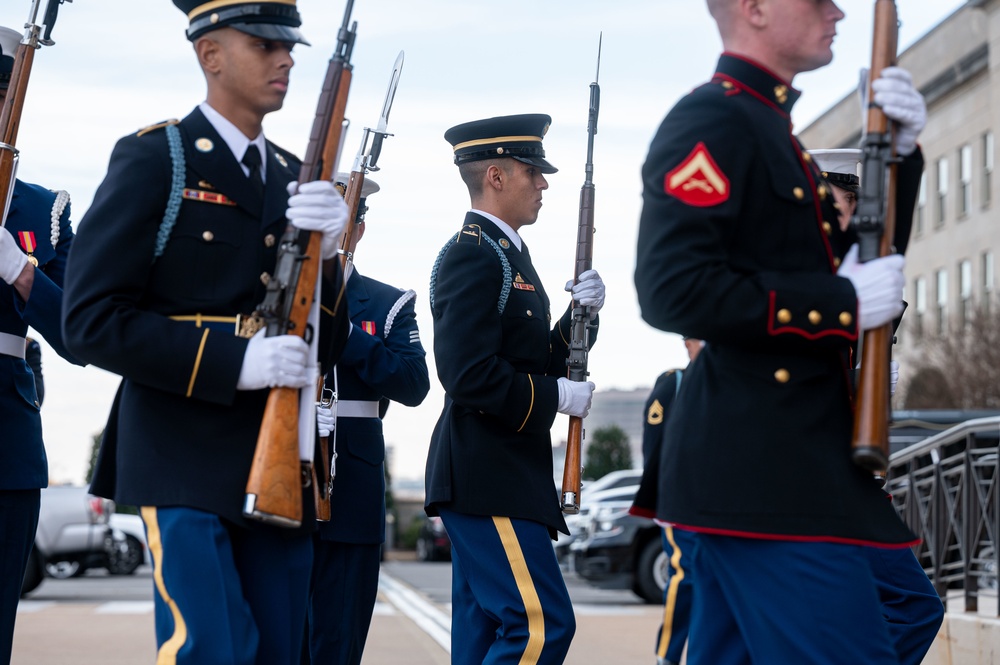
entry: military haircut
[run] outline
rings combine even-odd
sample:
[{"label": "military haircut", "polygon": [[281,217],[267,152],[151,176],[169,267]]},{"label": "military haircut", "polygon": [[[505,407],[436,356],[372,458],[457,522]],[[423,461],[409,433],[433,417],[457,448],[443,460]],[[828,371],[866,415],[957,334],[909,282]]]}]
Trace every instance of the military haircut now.
[{"label": "military haircut", "polygon": [[460,176],[468,188],[470,195],[473,199],[482,195],[484,190],[483,183],[485,175],[490,166],[497,166],[507,175],[511,174],[512,162],[513,160],[509,158],[496,158],[498,159],[479,160],[470,162],[466,162],[458,166]]}]

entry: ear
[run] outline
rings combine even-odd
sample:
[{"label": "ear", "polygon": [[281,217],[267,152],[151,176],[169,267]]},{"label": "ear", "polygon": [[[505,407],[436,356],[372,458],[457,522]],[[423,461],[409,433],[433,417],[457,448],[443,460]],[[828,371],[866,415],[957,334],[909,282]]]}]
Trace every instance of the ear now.
[{"label": "ear", "polygon": [[485,177],[487,184],[497,191],[502,191],[504,174],[501,168],[494,164],[489,166],[486,172]]},{"label": "ear", "polygon": [[767,0],[738,0],[740,14],[744,17],[744,20],[754,27],[759,28],[764,27],[767,22],[767,16],[768,4]]},{"label": "ear", "polygon": [[200,65],[205,73],[217,73],[220,68],[222,48],[220,43],[213,39],[206,37],[202,37],[195,42],[194,47]]}]

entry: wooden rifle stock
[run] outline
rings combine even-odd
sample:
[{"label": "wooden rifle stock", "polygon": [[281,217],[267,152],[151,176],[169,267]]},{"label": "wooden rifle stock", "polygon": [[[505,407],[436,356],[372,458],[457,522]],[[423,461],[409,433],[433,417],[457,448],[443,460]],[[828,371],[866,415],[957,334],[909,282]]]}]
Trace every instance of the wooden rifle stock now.
[{"label": "wooden rifle stock", "polygon": [[[278,387],[271,390],[267,401],[246,490],[244,516],[273,525],[295,528],[301,525],[303,512],[302,499],[303,473],[301,467],[298,438],[299,416],[299,389]],[[267,335],[294,334],[308,339],[308,335],[317,334],[308,325],[309,314],[315,299],[321,261],[321,234],[298,229],[289,223],[282,237],[274,278],[269,282],[267,296],[258,311],[267,322]],[[338,154],[351,76],[350,56],[356,33],[356,23],[348,29],[353,0],[348,0],[336,50],[328,66],[298,180],[299,184],[320,179],[325,172],[334,170],[337,164],[330,164]],[[329,493],[314,492],[314,496],[326,500],[326,506],[317,506],[317,514],[329,514]],[[330,262],[334,278],[339,270],[336,262]],[[328,484],[323,474],[316,482]]]},{"label": "wooden rifle stock", "polygon": [[[592,268],[595,192],[593,181],[593,144],[597,128],[600,100],[599,76],[600,58],[600,42],[596,80],[590,85],[587,159],[585,167],[585,181],[581,189],[574,275],[574,282],[578,281],[581,274]],[[560,504],[562,511],[567,514],[579,514],[582,483],[582,441],[584,437],[583,418],[570,416],[569,421]],[[572,313],[572,326],[567,363],[568,369],[567,378],[572,381],[585,381],[588,375],[589,333],[590,317],[589,308],[574,302]]]},{"label": "wooden rifle stock", "polygon": [[[888,464],[890,407],[890,357],[893,333],[890,323],[864,332],[861,345],[861,360],[857,383],[854,427],[852,441],[852,458],[855,463],[872,472],[876,478],[884,480]],[[863,147],[863,181],[857,216],[860,240],[859,260],[865,261],[891,254],[896,220],[896,168],[891,124],[881,109],[869,101],[866,136]],[[869,76],[868,100],[872,100],[871,81],[877,79],[884,68],[894,65],[896,60],[898,24],[896,6],[894,0],[876,0],[872,60]],[[879,215],[863,208],[866,204],[873,205],[881,204],[881,220],[876,219]]]}]

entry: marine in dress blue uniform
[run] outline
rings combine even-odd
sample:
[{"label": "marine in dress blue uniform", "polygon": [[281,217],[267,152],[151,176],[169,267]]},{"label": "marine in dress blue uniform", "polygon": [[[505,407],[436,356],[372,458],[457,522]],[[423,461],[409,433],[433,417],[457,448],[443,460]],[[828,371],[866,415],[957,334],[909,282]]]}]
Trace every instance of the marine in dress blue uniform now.
[{"label": "marine in dress blue uniform", "polygon": [[[691,562],[696,538],[691,532],[674,529],[670,524],[663,524],[661,539],[664,553],[667,558],[667,578],[663,596],[664,613],[662,622],[656,636],[654,651],[658,665],[676,665],[680,663],[689,633],[693,592]],[[664,425],[690,365],[683,370],[670,370],[658,376],[644,406],[645,419],[642,443],[644,462],[643,473],[634,503],[629,512],[642,517],[655,518]],[[692,363],[703,345],[701,340],[685,338],[684,343]]]},{"label": "marine in dress blue uniform", "polygon": [[[557,530],[567,533],[554,485],[550,430],[557,411],[584,416],[589,408],[593,384],[566,380],[571,314],[570,308],[552,326],[549,300],[517,229],[536,221],[547,174],[556,171],[546,159],[541,142],[551,118],[539,113],[480,120],[450,128],[444,136],[454,148],[456,162],[473,200],[463,226],[441,252],[432,271],[431,292],[436,368],[447,397],[432,436],[426,470],[426,512],[441,516],[452,542],[452,663],[562,663],[576,627],[571,603],[550,540]],[[603,285],[596,273],[573,288],[578,301],[596,311],[603,300]]]},{"label": "marine in dress blue uniform", "polygon": [[[911,549],[866,548],[877,586],[883,614],[901,665],[919,665],[935,639],[944,617],[944,604]],[[839,207],[841,228],[846,230],[856,207],[860,184],[859,172],[861,153],[859,149],[810,150],[809,152],[825,179],[830,183]],[[919,174],[911,170],[907,172],[909,182],[899,183],[901,213],[905,218],[902,234],[897,234],[897,251],[904,252],[908,243],[912,221],[912,208],[919,185]]]},{"label": "marine in dress blue uniform", "polygon": [[[67,255],[73,239],[68,196],[65,192],[53,192],[43,187],[15,180],[10,208],[0,232],[0,312],[0,486],[0,532],[3,542],[0,550],[0,662],[7,663],[10,658],[20,586],[31,550],[38,520],[40,489],[48,485],[48,473],[40,413],[41,396],[36,390],[36,378],[26,362],[26,334],[29,326],[38,331],[55,351],[71,362],[77,362],[65,349],[60,331],[62,288]],[[22,35],[12,29],[0,27],[0,106],[6,96],[13,66],[13,56]]]},{"label": "marine in dress blue uniform", "polygon": [[[188,34],[209,84],[206,101],[179,122],[160,123],[120,139],[112,153],[107,173],[83,222],[69,260],[64,325],[67,345],[81,357],[123,377],[104,433],[91,491],[124,504],[141,506],[154,567],[156,631],[159,663],[297,663],[300,655],[312,557],[311,532],[314,528],[312,488],[303,487],[303,527],[295,530],[253,522],[242,516],[245,488],[270,386],[315,386],[317,374],[309,375],[308,347],[300,337],[255,335],[244,323],[261,301],[276,263],[279,242],[288,222],[323,233],[323,258],[332,259],[348,213],[331,183],[303,183],[291,198],[286,187],[298,178],[299,159],[265,139],[260,125],[265,114],[282,106],[293,44],[303,41],[295,3],[175,0],[191,19]],[[318,347],[325,366],[334,360],[329,341],[338,330],[346,334],[347,319],[332,316],[337,282],[324,276]],[[315,210],[315,217],[302,218],[303,208]]]},{"label": "marine in dress blue uniform", "polygon": [[[416,292],[397,288],[360,274],[350,263],[347,287],[348,311],[354,328],[335,367],[325,376],[325,388],[336,396],[330,408],[323,413],[319,433],[327,433],[330,447],[336,453],[329,522],[320,522],[314,537],[314,556],[309,609],[309,638],[302,662],[321,664],[360,664],[377,595],[381,545],[386,533],[385,480],[385,445],[381,423],[391,400],[414,408],[422,402],[429,389],[429,376],[415,315]],[[354,235],[358,241],[364,233],[368,197],[379,189],[375,181],[365,178]],[[350,174],[337,174],[337,183],[345,188]]]},{"label": "marine in dress blue uniform", "polygon": [[[643,318],[655,327],[706,340],[707,345],[687,375],[666,428],[657,511],[659,518],[696,533],[693,612],[687,659],[691,665],[753,662],[898,663],[881,608],[865,546],[903,548],[916,542],[866,471],[852,464],[848,450],[851,431],[850,352],[862,327],[886,323],[901,312],[902,259],[892,256],[859,266],[847,258],[852,237],[839,229],[832,191],[793,134],[789,113],[800,94],[790,83],[795,74],[829,63],[834,26],[844,15],[832,2],[803,3],[787,0],[752,7],[730,0],[709,3],[726,46],[713,79],[681,100],[665,118],[652,142],[643,170],[644,202],[640,223],[635,280]],[[904,171],[923,167],[919,150],[913,150],[899,167]],[[778,34],[795,35],[776,48]]]}]

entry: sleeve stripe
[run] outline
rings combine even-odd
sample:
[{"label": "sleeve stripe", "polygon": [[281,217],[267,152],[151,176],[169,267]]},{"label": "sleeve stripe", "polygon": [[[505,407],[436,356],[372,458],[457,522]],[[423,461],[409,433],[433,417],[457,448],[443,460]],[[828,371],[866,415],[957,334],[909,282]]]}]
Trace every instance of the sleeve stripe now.
[{"label": "sleeve stripe", "polygon": [[187,390],[186,397],[192,397],[193,389],[199,369],[205,346],[210,329],[206,328],[203,333],[202,337],[195,360],[194,367],[190,378],[189,385]]},{"label": "sleeve stripe", "polygon": [[522,424],[517,431],[519,432],[523,430],[529,419],[533,409],[534,401],[534,395],[535,393],[533,381],[530,374],[528,376],[529,384],[531,388],[531,400],[530,400],[528,412]]}]

